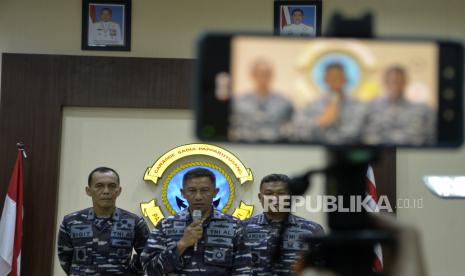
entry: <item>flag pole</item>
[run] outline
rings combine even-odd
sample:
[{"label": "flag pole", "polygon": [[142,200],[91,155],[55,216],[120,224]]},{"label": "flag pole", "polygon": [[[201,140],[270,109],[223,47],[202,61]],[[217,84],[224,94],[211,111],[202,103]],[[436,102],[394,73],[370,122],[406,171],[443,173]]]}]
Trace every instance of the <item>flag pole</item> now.
[{"label": "flag pole", "polygon": [[24,143],[22,142],[17,142],[16,145],[19,151],[20,150],[22,153],[22,155],[24,159],[27,159],[28,157],[26,151],[24,147]]}]

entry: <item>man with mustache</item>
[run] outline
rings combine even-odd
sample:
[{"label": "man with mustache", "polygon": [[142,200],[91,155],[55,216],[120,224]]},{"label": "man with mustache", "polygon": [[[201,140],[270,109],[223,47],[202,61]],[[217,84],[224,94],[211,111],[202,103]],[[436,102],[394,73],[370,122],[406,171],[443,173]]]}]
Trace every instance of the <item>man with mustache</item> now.
[{"label": "man with mustache", "polygon": [[[116,207],[116,199],[121,193],[120,179],[118,174],[115,170],[105,167],[100,167],[95,169],[89,174],[86,192],[92,199],[93,207],[78,211],[65,216],[59,230],[58,239],[58,255],[60,264],[67,275],[144,275],[139,256],[149,235],[149,230],[143,218],[137,215]],[[134,249],[136,254],[131,258]]]},{"label": "man with mustache", "polygon": [[321,225],[317,223],[292,214],[289,211],[281,210],[279,205],[280,197],[289,198],[290,194],[288,187],[290,180],[288,176],[281,174],[271,174],[264,177],[260,184],[260,192],[258,196],[263,207],[266,208],[263,213],[252,217],[242,221],[246,231],[246,243],[251,249],[253,265],[252,270],[252,275],[292,275],[292,268],[299,258],[301,252],[309,250],[309,245],[302,240],[308,236],[325,234]]}]

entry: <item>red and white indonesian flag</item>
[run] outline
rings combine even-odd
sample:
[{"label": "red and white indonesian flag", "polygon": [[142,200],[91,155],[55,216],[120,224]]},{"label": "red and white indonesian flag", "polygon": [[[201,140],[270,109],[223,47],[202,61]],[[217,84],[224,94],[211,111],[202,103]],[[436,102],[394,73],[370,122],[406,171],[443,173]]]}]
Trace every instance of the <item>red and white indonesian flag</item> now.
[{"label": "red and white indonesian flag", "polygon": [[[374,212],[379,212],[378,203],[379,198],[376,186],[373,170],[371,166],[369,166],[367,172],[366,176],[367,180],[367,197],[369,197],[368,205],[372,210]],[[375,253],[375,259],[373,265],[373,269],[377,272],[382,272],[383,268],[383,260],[382,249],[380,244],[376,244],[374,249]]]},{"label": "red and white indonesian flag", "polygon": [[96,6],[91,4],[90,6],[89,4],[89,23],[96,23],[97,21],[96,10]]},{"label": "red and white indonesian flag", "polygon": [[285,26],[290,24],[292,23],[291,20],[290,10],[289,6],[282,6],[281,8],[281,12],[280,16],[281,20],[281,29]]},{"label": "red and white indonesian flag", "polygon": [[20,275],[21,246],[22,236],[23,204],[23,199],[22,154],[21,150],[18,150],[18,154],[9,185],[9,188],[5,200],[2,214],[0,222],[0,276],[15,276]]}]

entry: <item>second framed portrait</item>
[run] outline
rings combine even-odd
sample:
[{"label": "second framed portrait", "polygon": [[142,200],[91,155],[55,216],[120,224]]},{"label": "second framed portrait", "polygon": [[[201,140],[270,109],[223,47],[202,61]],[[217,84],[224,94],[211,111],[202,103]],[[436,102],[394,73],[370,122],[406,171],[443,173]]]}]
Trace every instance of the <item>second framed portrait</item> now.
[{"label": "second framed portrait", "polygon": [[131,0],[83,0],[82,17],[82,50],[102,50],[125,51],[130,51],[131,33]]},{"label": "second framed portrait", "polygon": [[322,0],[313,0],[311,1],[274,1],[274,32],[276,35],[293,36],[315,37],[321,35],[322,9]]}]

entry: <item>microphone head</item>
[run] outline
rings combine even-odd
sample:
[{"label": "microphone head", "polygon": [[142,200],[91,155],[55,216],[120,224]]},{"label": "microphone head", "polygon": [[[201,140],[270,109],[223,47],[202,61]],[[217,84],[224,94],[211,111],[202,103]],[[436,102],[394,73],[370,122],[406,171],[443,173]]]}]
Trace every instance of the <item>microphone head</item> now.
[{"label": "microphone head", "polygon": [[291,195],[301,195],[305,194],[306,191],[310,185],[309,174],[305,174],[300,176],[292,178],[289,184],[288,183],[288,188]]},{"label": "microphone head", "polygon": [[201,210],[193,210],[192,215],[192,217],[193,221],[197,221],[201,220],[202,216],[202,214]]}]

